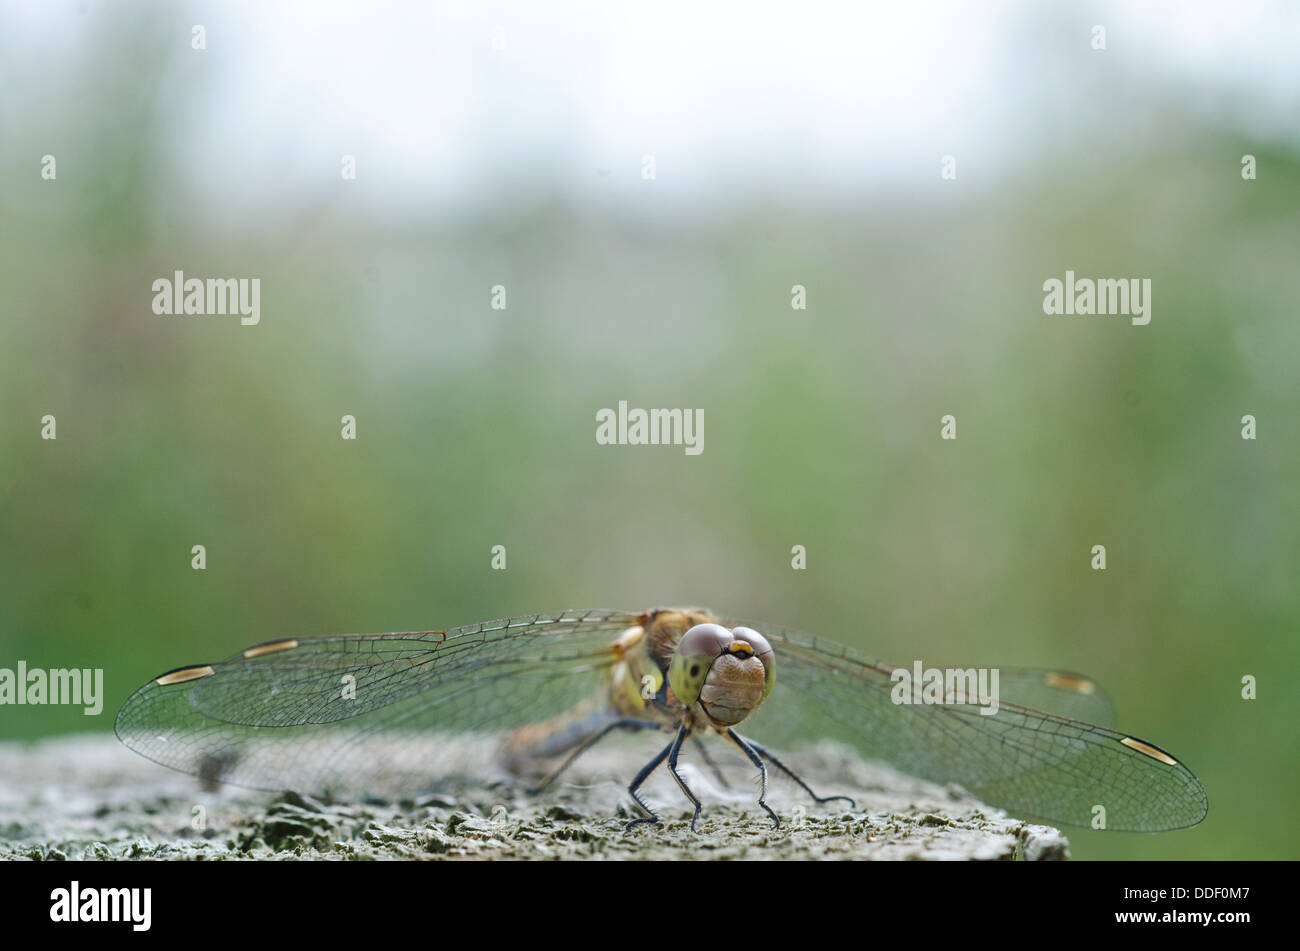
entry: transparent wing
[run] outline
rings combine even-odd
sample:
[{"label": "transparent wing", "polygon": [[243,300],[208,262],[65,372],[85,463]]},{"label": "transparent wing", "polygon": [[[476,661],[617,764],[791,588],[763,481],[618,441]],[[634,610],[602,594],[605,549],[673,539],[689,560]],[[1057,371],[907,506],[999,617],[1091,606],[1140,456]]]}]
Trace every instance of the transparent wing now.
[{"label": "transparent wing", "polygon": [[776,685],[770,698],[746,724],[746,732],[765,744],[794,743],[824,737],[841,740],[866,756],[887,762],[906,772],[935,782],[959,784],[986,802],[1016,813],[1083,827],[1092,825],[1097,805],[1105,808],[1106,828],[1127,831],[1156,831],[1195,826],[1207,812],[1204,787],[1187,768],[1156,746],[1086,719],[1113,720],[1109,700],[1085,677],[1060,671],[1000,671],[1000,706],[994,715],[983,715],[978,704],[895,704],[891,696],[893,665],[833,642],[819,641],[806,634],[753,623],[728,621],[727,626],[743,623],[764,633],[776,654]]},{"label": "transparent wing", "polygon": [[1115,728],[1116,722],[1113,704],[1109,696],[1090,678],[1077,673],[1050,669],[1028,668],[999,668],[999,694],[1002,699],[1014,704],[1034,710],[1049,712],[1058,716],[1105,728]]},{"label": "transparent wing", "polygon": [[146,683],[125,702],[116,719],[115,732],[125,745],[157,763],[210,780],[272,790],[343,791],[405,785],[417,777],[427,782],[459,767],[482,770],[485,747],[457,746],[456,735],[490,732],[552,718],[607,693],[615,638],[638,620],[635,612],[578,610],[494,621],[443,631],[285,639],[257,645],[218,663],[179,668]]}]

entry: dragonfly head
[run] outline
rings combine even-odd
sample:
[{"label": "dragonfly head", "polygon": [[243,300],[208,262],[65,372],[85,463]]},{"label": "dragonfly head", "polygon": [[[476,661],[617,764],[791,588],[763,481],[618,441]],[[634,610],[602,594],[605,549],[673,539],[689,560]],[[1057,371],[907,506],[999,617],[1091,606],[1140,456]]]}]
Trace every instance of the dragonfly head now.
[{"label": "dragonfly head", "polygon": [[729,727],[740,722],[756,709],[771,691],[775,677],[774,653],[768,641],[756,631],[742,626],[729,630],[715,622],[695,625],[683,635],[675,650],[669,666],[668,679],[676,698],[688,707],[698,702],[704,713],[716,726]]}]

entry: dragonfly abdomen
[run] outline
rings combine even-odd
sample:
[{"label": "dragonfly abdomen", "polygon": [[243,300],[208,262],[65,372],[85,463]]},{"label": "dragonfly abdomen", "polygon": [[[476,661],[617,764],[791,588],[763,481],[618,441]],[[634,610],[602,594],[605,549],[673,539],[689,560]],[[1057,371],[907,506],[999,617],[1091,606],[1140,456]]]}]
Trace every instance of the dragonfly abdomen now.
[{"label": "dragonfly abdomen", "polygon": [[526,725],[510,731],[503,740],[501,751],[502,765],[512,774],[520,774],[536,768],[538,762],[556,757],[570,751],[620,718],[619,714],[608,708],[591,711],[589,703],[580,708],[540,723]]}]

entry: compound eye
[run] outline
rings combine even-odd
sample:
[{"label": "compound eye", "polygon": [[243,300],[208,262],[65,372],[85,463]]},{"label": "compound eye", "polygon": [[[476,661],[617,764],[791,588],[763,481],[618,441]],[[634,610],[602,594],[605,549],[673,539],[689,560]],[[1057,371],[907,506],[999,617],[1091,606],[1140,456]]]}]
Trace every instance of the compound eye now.
[{"label": "compound eye", "polygon": [[677,653],[694,657],[703,657],[711,660],[719,656],[734,639],[732,633],[721,625],[714,623],[705,623],[694,626],[683,635],[677,646]]},{"label": "compound eye", "polygon": [[773,649],[765,637],[755,630],[750,628],[741,626],[733,629],[732,634],[736,641],[742,641],[748,643],[753,649],[754,653],[763,664],[765,673],[764,697],[770,694],[774,684],[775,670],[775,657]]},{"label": "compound eye", "polygon": [[719,624],[705,623],[696,626],[687,631],[678,643],[669,667],[669,682],[678,700],[688,706],[696,702],[713,661],[725,651],[735,640],[731,632]]}]

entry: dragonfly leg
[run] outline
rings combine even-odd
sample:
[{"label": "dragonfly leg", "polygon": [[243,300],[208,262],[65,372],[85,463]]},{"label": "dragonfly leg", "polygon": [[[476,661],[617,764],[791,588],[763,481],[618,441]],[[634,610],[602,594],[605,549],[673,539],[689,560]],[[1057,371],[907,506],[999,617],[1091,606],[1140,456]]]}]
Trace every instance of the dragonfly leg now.
[{"label": "dragonfly leg", "polygon": [[549,786],[581,755],[610,733],[620,729],[633,731],[649,729],[659,730],[663,728],[661,724],[651,721],[632,718],[622,718],[613,721],[580,742],[576,748],[554,769],[535,785],[526,790],[531,796],[543,791]]},{"label": "dragonfly leg", "polygon": [[718,766],[711,757],[705,744],[701,741],[697,735],[692,735],[692,739],[699,751],[702,759],[710,769],[720,786],[724,789],[731,789],[730,785],[726,780]]},{"label": "dragonfly leg", "polygon": [[765,800],[767,789],[767,770],[762,758],[758,752],[751,743],[743,738],[732,729],[728,727],[726,734],[746,755],[759,770],[761,783],[758,803],[768,814],[773,819],[775,827],[780,828],[780,821],[778,816],[767,804]]},{"label": "dragonfly leg", "polygon": [[690,800],[694,807],[694,811],[691,821],[691,831],[696,833],[696,823],[702,807],[701,802],[685,783],[677,771],[677,762],[682,744],[686,736],[686,729],[683,725],[679,729],[668,757],[668,767],[671,774],[686,797]]},{"label": "dragonfly leg", "polygon": [[852,798],[845,796],[818,796],[804,780],[783,763],[765,747],[755,741],[745,738],[746,742],[781,772],[791,779],[813,798],[817,803],[822,804],[837,800],[847,801],[852,809],[856,809],[856,803]]},{"label": "dragonfly leg", "polygon": [[658,817],[637,794],[637,790],[649,776],[669,755],[679,742],[678,738],[674,738],[668,745],[640,770],[629,786],[628,790],[635,803],[646,815],[632,820],[626,824],[625,831],[629,831],[636,825],[647,823],[656,823],[660,821]]}]

